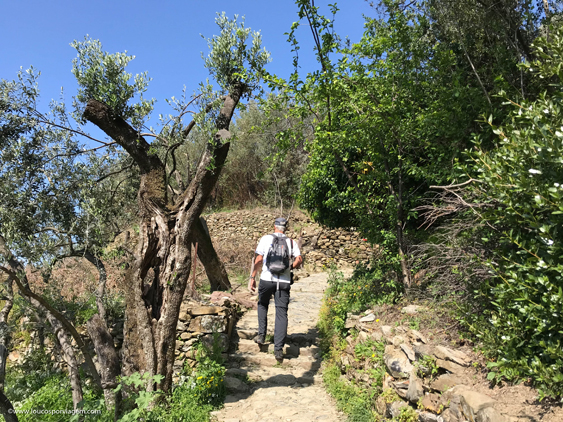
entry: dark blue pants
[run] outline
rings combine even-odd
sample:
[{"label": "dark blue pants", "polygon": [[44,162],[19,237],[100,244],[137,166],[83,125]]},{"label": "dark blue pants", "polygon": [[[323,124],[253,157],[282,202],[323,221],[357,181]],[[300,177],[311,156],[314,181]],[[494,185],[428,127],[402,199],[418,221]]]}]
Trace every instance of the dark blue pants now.
[{"label": "dark blue pants", "polygon": [[285,342],[285,338],[287,334],[288,320],[288,308],[290,296],[290,291],[291,285],[288,283],[279,283],[279,290],[277,290],[277,282],[260,280],[258,291],[258,315],[259,335],[266,335],[267,331],[267,315],[270,300],[273,294],[276,310],[275,317],[274,346],[275,350],[282,350]]}]

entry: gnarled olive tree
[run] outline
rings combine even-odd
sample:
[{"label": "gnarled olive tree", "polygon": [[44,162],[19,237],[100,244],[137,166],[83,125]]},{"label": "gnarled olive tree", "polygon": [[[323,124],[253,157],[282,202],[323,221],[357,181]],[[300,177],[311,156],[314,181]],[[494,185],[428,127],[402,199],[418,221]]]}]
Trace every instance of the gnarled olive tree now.
[{"label": "gnarled olive tree", "polygon": [[[227,157],[230,137],[229,126],[239,101],[257,88],[263,67],[269,61],[269,55],[261,46],[260,35],[234,20],[228,20],[224,14],[215,19],[222,33],[208,40],[210,52],[204,63],[215,78],[221,91],[214,102],[221,104],[218,112],[213,113],[213,106],[205,106],[201,117],[213,130],[191,182],[182,192],[168,184],[175,169],[166,162],[175,147],[165,138],[165,134],[181,143],[185,140],[195,121],[184,127],[179,120],[178,126],[157,137],[153,144],[149,143],[139,129],[137,116],[150,109],[150,103],[143,100],[135,106],[128,106],[127,101],[135,95],[135,88],[142,92],[142,78],[135,78],[137,88],[126,83],[130,76],[123,72],[125,56],[113,56],[113,61],[93,47],[91,42],[75,43],[80,56],[75,62],[74,72],[81,87],[78,98],[85,105],[82,117],[102,130],[131,156],[140,171],[140,185],[138,193],[139,221],[139,239],[134,261],[125,281],[126,294],[125,359],[123,371],[127,373],[139,371],[164,376],[159,386],[164,392],[171,386],[174,358],[176,328],[181,304],[191,267],[191,247],[198,237],[206,236],[199,219]],[[165,154],[158,154],[162,146],[168,147]],[[108,84],[110,76],[118,82]],[[209,120],[208,113],[212,113],[213,119]],[[175,132],[180,138],[173,138]]]}]

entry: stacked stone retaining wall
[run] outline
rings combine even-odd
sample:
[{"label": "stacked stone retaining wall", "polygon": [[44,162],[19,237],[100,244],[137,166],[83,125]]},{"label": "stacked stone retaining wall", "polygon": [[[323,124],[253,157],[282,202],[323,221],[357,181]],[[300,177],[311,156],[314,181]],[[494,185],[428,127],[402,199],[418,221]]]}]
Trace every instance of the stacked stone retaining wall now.
[{"label": "stacked stone retaining wall", "polygon": [[[377,251],[377,246],[370,245],[354,228],[348,229],[331,229],[313,222],[305,213],[298,211],[291,213],[287,235],[296,240],[300,240],[302,252],[306,265],[313,267],[320,267],[334,263],[341,268],[361,262],[367,262]],[[225,245],[248,254],[251,258],[258,241],[262,236],[273,232],[273,225],[274,219],[280,216],[279,212],[265,209],[261,210],[226,212],[212,214],[205,216],[213,242],[217,245]]]}]

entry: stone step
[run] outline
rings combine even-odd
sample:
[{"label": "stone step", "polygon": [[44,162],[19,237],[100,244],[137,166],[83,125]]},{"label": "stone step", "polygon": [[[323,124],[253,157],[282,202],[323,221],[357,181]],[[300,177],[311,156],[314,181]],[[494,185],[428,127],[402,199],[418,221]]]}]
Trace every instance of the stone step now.
[{"label": "stone step", "polygon": [[288,374],[287,368],[273,367],[262,367],[258,368],[245,369],[241,368],[228,368],[225,374],[231,377],[236,377],[240,379],[247,378],[250,382],[251,388],[254,383],[267,383],[271,385],[282,386],[290,386],[296,384],[309,385],[321,382],[321,376],[305,370],[298,368],[292,371],[292,373]]},{"label": "stone step", "polygon": [[[318,342],[318,336],[316,332],[312,332],[310,333],[293,333],[286,336],[285,344],[294,344],[302,348],[305,347],[316,346]],[[259,334],[257,329],[236,328],[233,332],[234,336],[238,336],[239,339],[246,340],[252,340]],[[267,334],[273,337],[274,331],[272,330],[268,330]],[[315,353],[319,351],[316,349]]]},{"label": "stone step", "polygon": [[[242,339],[238,341],[237,350],[243,353],[256,353],[260,352],[265,353],[274,353],[274,343],[268,343],[261,345],[259,345],[252,340]],[[291,357],[298,357],[300,354],[300,348],[295,345],[286,345],[283,349],[284,355]]]},{"label": "stone step", "polygon": [[[273,354],[259,353],[245,353],[237,352],[229,355],[229,361],[238,363],[238,366],[248,365],[269,366],[275,366],[277,362]],[[317,371],[321,365],[320,359],[315,359],[308,357],[299,357],[297,358],[284,355],[284,360],[282,366],[287,367],[300,368],[306,371]]]}]

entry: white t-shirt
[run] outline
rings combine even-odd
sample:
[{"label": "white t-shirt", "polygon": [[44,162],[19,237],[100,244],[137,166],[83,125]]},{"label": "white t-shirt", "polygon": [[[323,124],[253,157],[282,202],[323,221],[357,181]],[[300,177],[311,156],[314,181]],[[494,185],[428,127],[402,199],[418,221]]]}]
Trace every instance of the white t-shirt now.
[{"label": "white t-shirt", "polygon": [[[256,254],[264,256],[262,270],[260,278],[262,280],[269,281],[290,282],[290,270],[289,268],[283,273],[279,275],[273,275],[268,269],[266,265],[266,258],[270,249],[271,249],[273,241],[273,236],[285,236],[280,233],[275,233],[273,234],[266,235],[261,238],[256,249]],[[291,257],[290,264],[292,264],[295,258],[301,255],[299,248],[296,242],[287,238],[286,240],[287,244],[291,251]],[[290,240],[292,244],[290,247]]]}]

